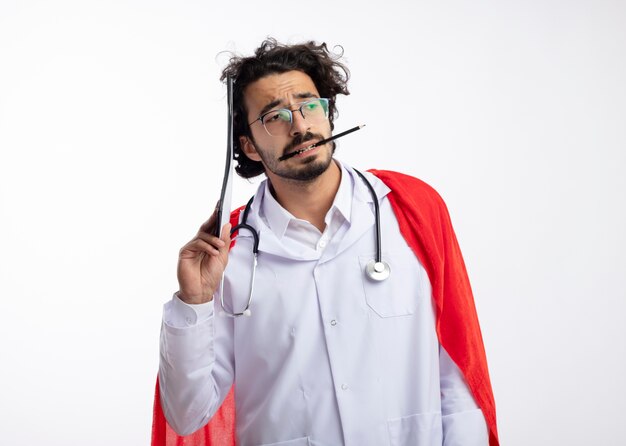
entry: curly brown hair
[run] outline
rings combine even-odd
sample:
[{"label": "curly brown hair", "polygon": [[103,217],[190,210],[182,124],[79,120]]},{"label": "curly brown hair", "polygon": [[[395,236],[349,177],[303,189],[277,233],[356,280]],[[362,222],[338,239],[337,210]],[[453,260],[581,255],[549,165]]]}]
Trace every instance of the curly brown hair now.
[{"label": "curly brown hair", "polygon": [[331,131],[334,127],[333,121],[337,114],[335,99],[337,94],[349,95],[347,84],[350,74],[348,68],[338,60],[343,56],[343,48],[338,55],[329,52],[326,43],[317,44],[313,41],[292,45],[281,44],[275,38],[267,38],[256,50],[254,56],[246,57],[232,55],[227,66],[223,69],[220,80],[224,82],[229,75],[234,79],[233,98],[233,146],[234,158],[237,162],[236,171],[242,178],[251,178],[264,172],[264,168],[261,162],[251,160],[242,151],[239,141],[240,136],[251,136],[247,118],[247,112],[244,101],[244,91],[248,85],[270,74],[277,74],[295,70],[303,72],[311,78],[321,96],[329,99],[329,118]]}]

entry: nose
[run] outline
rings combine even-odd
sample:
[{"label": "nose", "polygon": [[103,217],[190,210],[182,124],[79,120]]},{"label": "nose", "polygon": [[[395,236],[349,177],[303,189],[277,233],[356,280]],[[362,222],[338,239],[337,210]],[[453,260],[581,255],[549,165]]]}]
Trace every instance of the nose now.
[{"label": "nose", "polygon": [[296,110],[296,111],[292,112],[292,123],[290,131],[290,136],[294,136],[304,134],[311,128],[310,123],[305,119],[300,111]]}]

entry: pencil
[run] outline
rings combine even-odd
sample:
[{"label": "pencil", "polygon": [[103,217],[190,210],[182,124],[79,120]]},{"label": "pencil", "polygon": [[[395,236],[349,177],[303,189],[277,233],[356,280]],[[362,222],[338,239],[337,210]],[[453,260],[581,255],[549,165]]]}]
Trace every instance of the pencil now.
[{"label": "pencil", "polygon": [[365,126],[365,124],[362,124],[330,137],[317,142],[312,145],[302,149],[289,153],[278,158],[280,162],[283,161],[312,149],[319,146],[327,143],[341,137],[356,131],[359,130]]}]

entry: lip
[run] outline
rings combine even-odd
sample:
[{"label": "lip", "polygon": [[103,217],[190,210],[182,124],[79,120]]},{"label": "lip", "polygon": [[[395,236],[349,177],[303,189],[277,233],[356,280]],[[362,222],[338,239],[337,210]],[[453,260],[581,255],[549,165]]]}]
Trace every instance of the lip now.
[{"label": "lip", "polygon": [[[310,146],[315,144],[321,140],[318,139],[311,139],[313,140],[306,141],[306,142],[295,147],[294,149],[284,155],[288,155],[290,154],[306,148]],[[298,157],[309,153],[319,148],[320,147],[317,147],[311,150],[294,156],[294,157]]]},{"label": "lip", "polygon": [[[296,155],[294,155],[294,158],[309,156],[312,154],[313,154],[321,148],[320,146],[313,148],[305,151]],[[311,144],[308,145],[303,148],[307,149],[305,148],[311,145]]]}]

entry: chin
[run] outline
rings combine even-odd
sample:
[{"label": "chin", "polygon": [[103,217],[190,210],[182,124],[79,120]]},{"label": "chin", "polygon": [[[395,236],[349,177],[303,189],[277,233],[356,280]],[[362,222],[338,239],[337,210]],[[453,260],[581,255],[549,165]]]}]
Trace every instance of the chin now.
[{"label": "chin", "polygon": [[332,156],[330,156],[325,160],[317,160],[315,155],[310,157],[310,160],[306,159],[302,160],[306,163],[303,169],[298,172],[299,179],[306,181],[310,181],[315,179],[320,176],[327,171],[330,167],[332,163]]}]

